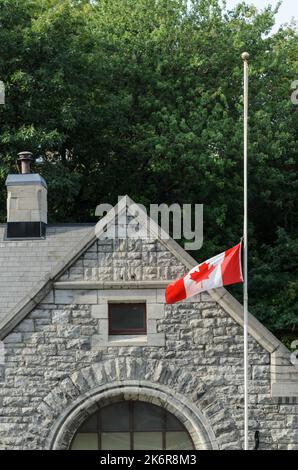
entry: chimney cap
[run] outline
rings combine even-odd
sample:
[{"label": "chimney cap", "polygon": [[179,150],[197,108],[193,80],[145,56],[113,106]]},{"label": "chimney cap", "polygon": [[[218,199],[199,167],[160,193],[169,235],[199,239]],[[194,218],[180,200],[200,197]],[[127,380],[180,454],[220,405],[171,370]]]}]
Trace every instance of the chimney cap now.
[{"label": "chimney cap", "polygon": [[32,152],[28,151],[22,151],[17,154],[19,158],[17,159],[22,160],[26,159],[32,160],[34,159],[33,154]]},{"label": "chimney cap", "polygon": [[31,174],[9,174],[6,179],[6,186],[16,186],[35,185],[41,185],[47,189],[47,184],[43,177],[38,174],[34,173],[29,173]]}]

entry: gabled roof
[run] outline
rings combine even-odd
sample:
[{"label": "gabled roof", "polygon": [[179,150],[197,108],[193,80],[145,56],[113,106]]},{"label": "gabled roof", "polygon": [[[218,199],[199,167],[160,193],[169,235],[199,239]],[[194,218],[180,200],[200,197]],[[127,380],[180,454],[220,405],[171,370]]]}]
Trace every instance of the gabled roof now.
[{"label": "gabled roof", "polygon": [[[17,242],[3,242],[0,246],[0,259],[5,273],[6,280],[0,291],[3,303],[1,308],[0,327],[0,338],[4,337],[42,300],[66,269],[74,263],[96,240],[106,233],[107,228],[114,222],[115,218],[136,205],[128,196],[123,196],[116,206],[111,210],[94,226],[75,226],[47,227],[47,239],[42,241],[38,240]],[[198,263],[182,247],[165,233],[145,212],[140,209],[136,218],[140,224],[149,226],[151,236],[157,238],[189,269]],[[243,324],[243,309],[240,303],[224,288],[209,290],[209,295],[217,302],[241,325]],[[281,347],[281,342],[255,318],[249,314],[249,332],[267,351],[271,353]],[[9,303],[10,289],[15,299],[14,305],[10,309],[6,307]]]},{"label": "gabled roof", "polygon": [[[0,242],[0,259],[3,268],[2,273],[3,278],[0,293],[2,300],[0,322],[0,339],[5,338],[19,322],[23,319],[43,300],[53,287],[64,282],[58,280],[98,238],[106,238],[109,228],[119,220],[124,213],[138,207],[138,215],[134,215],[141,227],[146,226],[151,238],[157,239],[189,270],[198,263],[182,247],[171,238],[140,208],[128,197],[128,196],[124,196],[96,225],[89,226],[83,225],[76,225],[48,227],[46,240]],[[249,314],[249,334],[267,351],[271,354],[271,370],[272,396],[282,400],[296,400],[298,395],[298,367],[293,366],[290,361],[290,353],[275,336],[260,323],[256,318]],[[239,325],[243,326],[243,307],[225,288],[218,288],[207,292]],[[147,283],[149,287],[164,288],[168,281],[131,281],[127,283],[121,283],[121,287],[133,288],[143,287]],[[84,289],[99,288],[103,282],[96,283],[92,282],[92,286],[86,281]],[[11,296],[14,296],[14,304],[9,311],[8,306]],[[115,283],[109,281],[104,283],[113,288]],[[5,227],[1,225],[2,235]]]}]

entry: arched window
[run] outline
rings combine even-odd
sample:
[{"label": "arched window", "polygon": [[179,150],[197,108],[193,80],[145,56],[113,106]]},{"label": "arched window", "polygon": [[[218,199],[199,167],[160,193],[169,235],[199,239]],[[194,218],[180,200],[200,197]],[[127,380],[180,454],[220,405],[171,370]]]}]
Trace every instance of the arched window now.
[{"label": "arched window", "polygon": [[100,409],[85,421],[80,427],[72,440],[71,447],[72,450],[147,450],[190,450],[194,448],[192,441],[187,431],[180,421],[173,415],[166,410],[158,406],[140,401],[124,401],[109,405]]}]

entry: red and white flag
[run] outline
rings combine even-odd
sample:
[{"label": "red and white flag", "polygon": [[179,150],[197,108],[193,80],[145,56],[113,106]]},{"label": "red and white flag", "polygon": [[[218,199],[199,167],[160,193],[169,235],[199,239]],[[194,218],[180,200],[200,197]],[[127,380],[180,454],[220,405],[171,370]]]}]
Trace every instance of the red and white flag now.
[{"label": "red and white flag", "polygon": [[241,269],[241,242],[234,247],[223,252],[196,266],[190,270],[188,274],[170,284],[166,289],[166,304],[172,304],[197,294],[203,291],[231,284],[238,283],[243,281]]}]

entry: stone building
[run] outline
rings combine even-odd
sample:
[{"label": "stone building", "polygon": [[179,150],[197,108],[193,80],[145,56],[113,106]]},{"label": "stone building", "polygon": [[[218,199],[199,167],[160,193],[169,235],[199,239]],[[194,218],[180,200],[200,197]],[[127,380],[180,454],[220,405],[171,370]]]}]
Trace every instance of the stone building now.
[{"label": "stone building", "polygon": [[[47,185],[39,175],[26,173],[7,177],[8,203],[7,224],[1,225],[0,258],[1,273],[0,292],[0,332],[2,359],[0,367],[0,448],[8,449],[241,449],[243,445],[243,347],[242,306],[223,288],[209,291],[174,305],[165,305],[164,292],[170,281],[182,275],[197,263],[172,239],[164,240],[159,228],[126,196],[94,226],[83,224],[47,225]],[[249,440],[251,449],[298,449],[298,367],[291,363],[289,351],[254,317],[249,316]],[[128,237],[126,232],[134,225],[140,236],[135,238]]]}]

